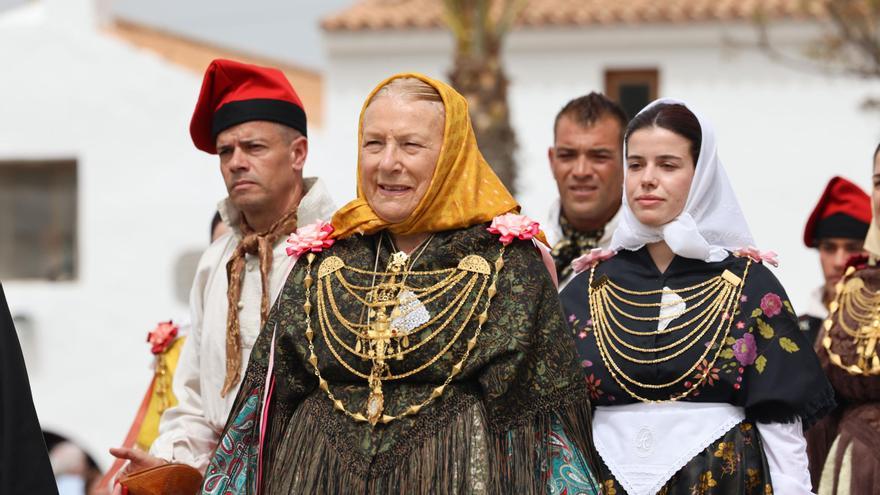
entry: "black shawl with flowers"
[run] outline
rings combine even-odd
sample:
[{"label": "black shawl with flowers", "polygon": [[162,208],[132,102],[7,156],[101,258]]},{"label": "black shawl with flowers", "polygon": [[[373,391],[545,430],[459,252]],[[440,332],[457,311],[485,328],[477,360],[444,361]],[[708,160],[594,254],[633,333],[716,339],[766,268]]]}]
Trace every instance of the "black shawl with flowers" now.
[{"label": "black shawl with flowers", "polygon": [[[638,389],[638,395],[653,400],[664,400],[683,391],[702,379],[702,385],[683,400],[702,402],[728,403],[745,408],[747,419],[763,422],[786,422],[799,418],[808,426],[834,406],[833,392],[820,366],[812,346],[798,326],[796,315],[783,289],[773,274],[762,264],[753,262],[749,268],[740,300],[732,316],[731,335],[724,341],[717,361],[701,360],[690,379],[668,389]],[[746,265],[746,259],[730,256],[721,262],[711,263],[676,256],[666,271],[661,275],[646,249],[622,252],[595,267],[594,279],[606,275],[619,286],[637,291],[687,288],[719,274],[725,269],[742,278]],[[622,405],[638,401],[621,388],[606,368],[596,346],[588,300],[589,269],[573,279],[561,294],[564,308],[573,330],[592,401],[596,405]],[[622,359],[617,359],[624,373],[642,383],[665,383],[677,378],[695,363],[709,344],[711,334],[675,359],[649,366],[633,365]],[[621,333],[629,344],[644,348],[663,347],[687,333],[687,328],[673,334],[638,336]],[[632,316],[657,317],[657,308],[630,308]],[[651,330],[645,324],[627,319],[625,323],[633,329]],[[669,323],[676,325],[686,320],[686,316]]]}]

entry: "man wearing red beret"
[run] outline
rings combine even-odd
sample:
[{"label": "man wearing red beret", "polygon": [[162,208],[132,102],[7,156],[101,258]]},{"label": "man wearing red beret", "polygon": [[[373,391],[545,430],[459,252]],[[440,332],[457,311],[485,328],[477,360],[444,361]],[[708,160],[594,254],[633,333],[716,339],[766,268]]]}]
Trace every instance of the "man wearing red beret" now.
[{"label": "man wearing red beret", "polygon": [[217,59],[208,66],[190,126],[191,138],[198,149],[217,155],[229,197],[219,204],[220,215],[231,231],[216,239],[201,257],[191,293],[191,331],[182,349],[172,387],[179,404],[163,413],[158,436],[148,454],[130,449],[110,449],[113,455],[131,461],[124,471],[135,472],[168,462],[188,464],[203,472],[217,443],[228,416],[253,345],[265,320],[296,259],[287,254],[285,239],[300,226],[330,217],[336,208],[319,179],[302,177],[308,149],[306,114],[298,96],[280,70]]},{"label": "man wearing red beret", "polygon": [[827,306],[835,295],[835,286],[844,274],[847,260],[852,256],[863,252],[863,244],[871,219],[871,205],[870,198],[861,188],[844,178],[838,176],[831,179],[819,201],[809,218],[804,233],[804,243],[808,247],[817,249],[825,280],[824,284],[813,292],[807,310],[799,319],[802,330],[808,333],[811,342],[815,342],[822,322],[828,315]]}]

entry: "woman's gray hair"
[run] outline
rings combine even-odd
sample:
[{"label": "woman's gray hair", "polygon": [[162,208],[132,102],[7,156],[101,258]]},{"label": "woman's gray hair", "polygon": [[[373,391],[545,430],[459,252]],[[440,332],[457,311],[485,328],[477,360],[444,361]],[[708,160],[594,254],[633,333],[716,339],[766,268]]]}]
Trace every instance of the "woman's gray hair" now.
[{"label": "woman's gray hair", "polygon": [[442,108],[442,99],[440,94],[434,87],[418,78],[410,77],[395,78],[376,91],[370,101],[370,103],[381,97],[392,96],[396,96],[417,101],[423,101],[440,103]]}]

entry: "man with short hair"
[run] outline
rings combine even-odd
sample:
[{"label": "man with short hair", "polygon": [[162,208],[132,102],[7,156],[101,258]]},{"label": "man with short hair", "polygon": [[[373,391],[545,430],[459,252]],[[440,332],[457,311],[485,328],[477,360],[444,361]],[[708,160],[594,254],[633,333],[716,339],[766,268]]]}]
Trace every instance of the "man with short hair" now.
[{"label": "man with short hair", "polygon": [[167,410],[160,421],[159,433],[148,454],[130,449],[111,449],[112,455],[130,460],[126,472],[135,472],[167,462],[188,464],[204,472],[231,409],[254,342],[295,261],[285,250],[285,240],[299,226],[330,217],[336,208],[319,179],[302,177],[308,149],[306,115],[299,98],[281,71],[227,60],[214,60],[207,69],[189,130],[196,148],[217,155],[228,196],[218,207],[222,220],[231,230],[212,243],[200,260],[191,295],[191,330],[182,350],[172,387],[179,404]]},{"label": "man with short hair", "polygon": [[609,246],[617,221],[616,217],[621,205],[623,186],[623,136],[628,119],[620,106],[603,95],[593,92],[568,102],[556,116],[554,127],[554,145],[547,150],[550,166],[559,191],[559,199],[552,207],[548,224],[545,229],[559,276],[561,290],[572,277],[571,261],[594,248]]},{"label": "man with short hair", "polygon": [[836,292],[835,287],[844,274],[847,261],[851,256],[863,253],[863,244],[872,217],[870,197],[859,187],[845,178],[837,176],[830,180],[807,222],[804,233],[804,243],[808,248],[817,248],[825,282],[812,292],[806,312],[799,317],[800,329],[807,333],[811,343],[816,342],[822,323],[828,316],[828,305],[833,299]]}]

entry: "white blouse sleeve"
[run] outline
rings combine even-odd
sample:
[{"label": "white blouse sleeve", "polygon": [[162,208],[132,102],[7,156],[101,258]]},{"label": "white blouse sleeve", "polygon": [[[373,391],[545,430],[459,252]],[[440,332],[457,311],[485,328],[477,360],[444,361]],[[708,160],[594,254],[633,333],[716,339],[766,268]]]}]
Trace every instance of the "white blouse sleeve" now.
[{"label": "white blouse sleeve", "polygon": [[189,464],[204,473],[219,439],[219,432],[214,429],[206,418],[204,399],[201,388],[201,340],[204,315],[204,296],[213,263],[206,259],[210,257],[210,247],[200,262],[190,295],[191,328],[182,349],[174,375],[172,389],[179,403],[164,412],[159,423],[159,434],[151,446],[150,454],[168,461]]},{"label": "white blouse sleeve", "polygon": [[805,440],[801,420],[791,423],[756,423],[763,442],[763,446],[768,462],[773,492],[780,495],[803,495],[812,494]]}]

